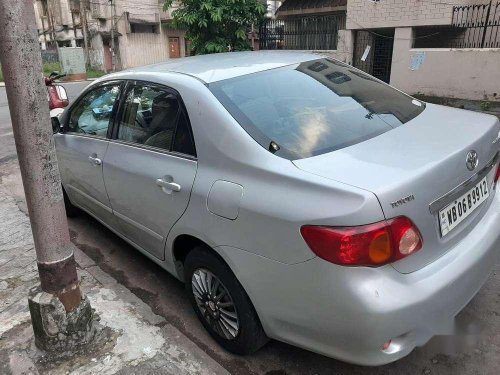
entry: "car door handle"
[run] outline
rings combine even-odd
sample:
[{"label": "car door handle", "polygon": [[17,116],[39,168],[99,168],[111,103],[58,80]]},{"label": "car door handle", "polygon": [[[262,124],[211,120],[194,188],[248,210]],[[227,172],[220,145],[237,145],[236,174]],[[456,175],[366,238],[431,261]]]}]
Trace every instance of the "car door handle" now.
[{"label": "car door handle", "polygon": [[178,184],[174,182],[168,182],[161,178],[157,178],[159,179],[156,179],[156,184],[166,190],[170,190],[176,192],[182,191],[181,190],[181,186]]},{"label": "car door handle", "polygon": [[88,159],[92,164],[97,165],[98,165],[98,166],[102,164],[102,160],[97,157],[91,156],[89,156]]}]

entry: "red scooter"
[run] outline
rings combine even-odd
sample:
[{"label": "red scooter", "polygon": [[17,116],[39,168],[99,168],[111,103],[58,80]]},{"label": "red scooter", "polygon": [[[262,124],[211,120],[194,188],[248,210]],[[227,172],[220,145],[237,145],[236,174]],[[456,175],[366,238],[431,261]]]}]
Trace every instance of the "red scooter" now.
[{"label": "red scooter", "polygon": [[48,98],[52,127],[54,132],[58,132],[60,129],[59,117],[63,112],[65,107],[69,105],[68,97],[65,89],[63,86],[55,84],[54,81],[65,76],[65,74],[60,74],[57,72],[52,72],[48,77],[44,77],[45,83],[47,88]]},{"label": "red scooter", "polygon": [[55,117],[62,113],[64,109],[69,103],[68,97],[65,89],[63,86],[54,84],[56,80],[65,76],[65,74],[60,74],[57,72],[52,72],[49,77],[45,77],[45,83],[47,87],[49,106],[51,117]]}]

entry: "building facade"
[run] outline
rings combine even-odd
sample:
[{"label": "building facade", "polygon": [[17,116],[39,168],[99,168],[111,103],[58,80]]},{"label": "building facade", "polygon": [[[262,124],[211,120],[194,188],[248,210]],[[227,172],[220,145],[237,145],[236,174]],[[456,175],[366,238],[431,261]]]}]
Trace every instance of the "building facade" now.
[{"label": "building facade", "polygon": [[35,0],[34,4],[40,43],[42,50],[60,47],[84,47],[84,35],[87,39],[89,63],[93,68],[109,72],[113,69],[118,70],[163,61],[170,58],[176,58],[189,55],[188,41],[184,37],[184,31],[171,28],[172,12],[176,7],[176,3],[168,11],[163,11],[163,0]]},{"label": "building facade", "polygon": [[[283,25],[274,43],[275,48],[321,51],[353,65],[409,93],[479,100],[500,101],[500,13],[500,0],[455,0],[451,1],[423,0],[286,0],[277,12],[278,20]],[[315,36],[303,26],[309,18],[324,15],[337,16],[337,22],[329,24]],[[286,39],[290,37],[294,21],[303,27],[296,30],[303,38],[309,34],[309,43],[289,43]],[[323,35],[336,33],[336,41],[325,48],[320,42]],[[261,35],[261,48],[266,48],[265,44]],[[260,29],[265,33],[271,28]]]},{"label": "building facade", "polygon": [[58,47],[72,47],[83,46],[83,35],[81,25],[79,2],[68,0],[33,0],[38,32],[39,32],[39,40],[42,50],[51,49]]}]

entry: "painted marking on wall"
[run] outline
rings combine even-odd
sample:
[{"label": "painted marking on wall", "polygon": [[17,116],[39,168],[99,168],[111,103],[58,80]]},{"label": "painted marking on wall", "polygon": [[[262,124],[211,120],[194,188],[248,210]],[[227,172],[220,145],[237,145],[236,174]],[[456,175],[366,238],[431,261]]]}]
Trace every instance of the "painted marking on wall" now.
[{"label": "painted marking on wall", "polygon": [[419,70],[419,69],[423,64],[425,61],[426,57],[426,53],[424,52],[418,52],[411,55],[410,65],[410,69],[413,71]]}]

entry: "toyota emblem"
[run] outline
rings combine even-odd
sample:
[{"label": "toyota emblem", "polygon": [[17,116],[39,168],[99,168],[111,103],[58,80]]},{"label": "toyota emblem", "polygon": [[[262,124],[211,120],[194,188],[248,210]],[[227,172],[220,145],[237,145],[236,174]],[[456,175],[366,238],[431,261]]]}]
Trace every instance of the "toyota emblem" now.
[{"label": "toyota emblem", "polygon": [[477,167],[479,162],[479,158],[477,153],[475,150],[471,150],[467,155],[466,162],[467,169],[470,171],[472,171]]}]

